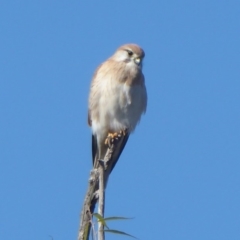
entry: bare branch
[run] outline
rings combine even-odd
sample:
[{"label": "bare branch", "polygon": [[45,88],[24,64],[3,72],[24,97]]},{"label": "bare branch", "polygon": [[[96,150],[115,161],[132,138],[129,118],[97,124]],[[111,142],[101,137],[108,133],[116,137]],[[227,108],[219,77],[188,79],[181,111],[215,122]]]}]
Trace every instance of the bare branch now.
[{"label": "bare branch", "polygon": [[97,198],[96,200],[94,199],[98,196],[93,195],[95,194],[95,190],[97,186],[98,182],[98,173],[97,169],[93,169],[90,173],[89,184],[87,192],[85,198],[81,215],[79,231],[78,238],[78,240],[85,240],[89,239],[89,235],[91,226],[92,212],[94,210],[94,206],[92,211],[92,208],[91,210],[92,201],[97,201]]},{"label": "bare branch", "polygon": [[[99,194],[104,194],[105,186],[106,188],[106,183],[108,178],[108,174],[106,174],[108,167],[109,164],[110,166],[112,156],[114,149],[114,145],[111,145],[108,149],[103,162],[104,167],[103,165],[102,167],[98,160],[98,162],[95,167],[90,173],[89,183],[84,202],[82,210],[78,235],[78,240],[88,240],[90,232],[92,221],[91,222],[93,211],[94,213],[95,206],[99,198]],[[104,180],[100,182],[104,185],[101,189],[101,193],[100,193],[99,188],[100,183],[99,179],[100,174],[102,168],[104,172],[103,176]],[[103,195],[102,208],[103,210],[101,215],[103,216],[104,214],[104,197]]]}]

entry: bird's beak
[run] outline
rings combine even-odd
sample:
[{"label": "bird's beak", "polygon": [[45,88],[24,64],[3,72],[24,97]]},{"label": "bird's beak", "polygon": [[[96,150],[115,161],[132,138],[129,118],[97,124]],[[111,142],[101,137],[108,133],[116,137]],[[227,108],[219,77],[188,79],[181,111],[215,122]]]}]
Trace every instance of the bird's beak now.
[{"label": "bird's beak", "polygon": [[137,57],[134,59],[134,60],[137,65],[140,65],[141,61],[141,58]]}]

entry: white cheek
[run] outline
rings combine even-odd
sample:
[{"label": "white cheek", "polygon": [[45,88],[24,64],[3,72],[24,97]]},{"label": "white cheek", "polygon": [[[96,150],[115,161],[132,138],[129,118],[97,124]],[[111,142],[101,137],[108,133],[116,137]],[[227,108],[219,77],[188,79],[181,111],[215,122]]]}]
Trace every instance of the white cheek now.
[{"label": "white cheek", "polygon": [[126,69],[132,73],[136,73],[134,72],[139,71],[139,66],[141,70],[141,68],[139,64],[138,66],[133,59],[129,59],[131,60],[126,64]]},{"label": "white cheek", "polygon": [[129,58],[127,52],[123,51],[125,52],[121,52],[116,56],[115,60],[118,61],[122,62],[123,61],[129,60]]}]

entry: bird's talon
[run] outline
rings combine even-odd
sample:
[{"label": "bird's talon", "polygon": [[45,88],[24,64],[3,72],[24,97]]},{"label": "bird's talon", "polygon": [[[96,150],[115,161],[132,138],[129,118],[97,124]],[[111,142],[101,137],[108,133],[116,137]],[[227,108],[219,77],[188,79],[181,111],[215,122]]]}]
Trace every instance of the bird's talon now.
[{"label": "bird's talon", "polygon": [[124,130],[120,130],[119,132],[109,133],[108,134],[107,138],[106,138],[104,143],[110,147],[112,143],[113,144],[116,140],[117,142],[121,137],[126,135],[127,130],[126,129]]}]

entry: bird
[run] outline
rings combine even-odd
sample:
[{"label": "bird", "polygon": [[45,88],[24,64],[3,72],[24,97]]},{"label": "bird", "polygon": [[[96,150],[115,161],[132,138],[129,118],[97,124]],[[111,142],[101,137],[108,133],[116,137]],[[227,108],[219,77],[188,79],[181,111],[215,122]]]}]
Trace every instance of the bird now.
[{"label": "bird", "polygon": [[147,94],[144,76],[142,72],[143,61],[145,54],[143,49],[136,44],[125,44],[117,49],[113,55],[104,62],[96,69],[91,82],[88,106],[88,124],[91,128],[92,132],[92,156],[93,164],[96,168],[99,160],[103,160],[108,149],[111,144],[116,144],[111,159],[112,164],[106,169],[106,180],[116,164],[128,140],[130,134],[134,131],[142,116],[146,112],[147,106]]}]

